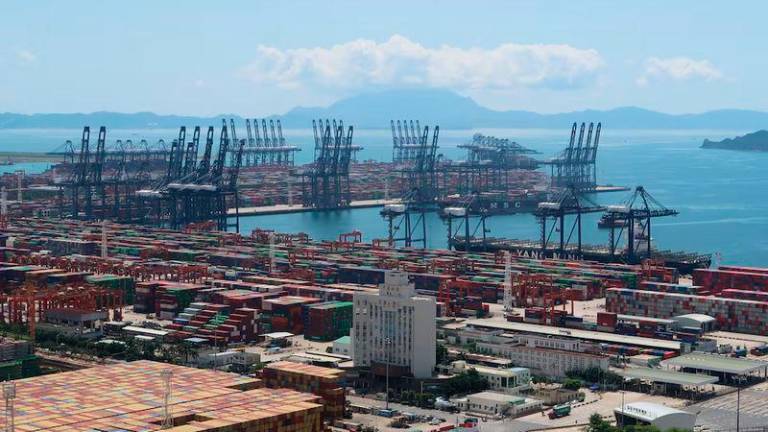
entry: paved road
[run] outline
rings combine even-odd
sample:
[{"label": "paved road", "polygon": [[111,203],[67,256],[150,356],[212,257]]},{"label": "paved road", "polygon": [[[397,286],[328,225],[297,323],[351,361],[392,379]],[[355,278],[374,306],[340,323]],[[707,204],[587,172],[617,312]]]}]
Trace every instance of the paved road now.
[{"label": "paved road", "polygon": [[[736,429],[736,421],[737,395],[735,392],[692,405],[685,409],[690,412],[698,413],[697,423],[712,430],[725,429]],[[762,384],[755,387],[741,391],[740,404],[740,428],[761,427],[768,425],[768,386]]]},{"label": "paved road", "polygon": [[[480,431],[485,432],[523,432],[528,430],[542,427],[544,425],[537,423],[508,419],[506,420],[481,422],[479,426]],[[468,415],[463,413],[453,414],[438,410],[430,409],[425,409],[393,403],[390,403],[390,408],[395,409],[401,412],[407,412],[425,416],[431,415],[434,417],[444,418],[449,422],[457,422]],[[347,399],[350,403],[384,408],[386,402],[375,399],[349,395]],[[394,431],[398,429],[391,429]],[[390,428],[385,429],[390,430]]]}]

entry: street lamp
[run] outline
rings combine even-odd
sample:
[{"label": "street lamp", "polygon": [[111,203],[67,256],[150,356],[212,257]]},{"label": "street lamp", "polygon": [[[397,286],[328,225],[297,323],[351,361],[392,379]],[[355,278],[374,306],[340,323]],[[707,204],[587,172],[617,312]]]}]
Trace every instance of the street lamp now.
[{"label": "street lamp", "polygon": [[626,379],[622,377],[622,390],[621,394],[622,398],[621,407],[621,417],[620,415],[621,422],[620,427],[622,430],[624,425],[625,405],[625,387]]},{"label": "street lamp", "polygon": [[387,358],[385,366],[386,370],[386,390],[385,409],[389,410],[389,364],[391,360],[391,353],[389,347],[392,341],[390,337],[384,338],[385,349],[387,354]]},{"label": "street lamp", "polygon": [[741,388],[743,381],[744,376],[738,375],[737,376],[738,380],[737,387],[737,397],[736,420],[736,432],[740,432],[740,396]]}]

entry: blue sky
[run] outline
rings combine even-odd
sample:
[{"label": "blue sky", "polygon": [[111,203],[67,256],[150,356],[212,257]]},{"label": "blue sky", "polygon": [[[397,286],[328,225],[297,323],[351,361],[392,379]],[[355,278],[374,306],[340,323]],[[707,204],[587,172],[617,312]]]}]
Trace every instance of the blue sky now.
[{"label": "blue sky", "polygon": [[0,18],[0,111],[31,113],[40,112],[142,111],[204,115],[231,113],[257,116],[284,112],[295,106],[326,105],[353,94],[390,88],[426,87],[447,88],[466,95],[491,108],[558,112],[589,108],[602,109],[631,105],[673,113],[739,108],[768,111],[765,44],[768,39],[767,2],[663,1],[618,2],[614,1],[289,1],[133,1],[125,2],[70,1],[6,1]]}]

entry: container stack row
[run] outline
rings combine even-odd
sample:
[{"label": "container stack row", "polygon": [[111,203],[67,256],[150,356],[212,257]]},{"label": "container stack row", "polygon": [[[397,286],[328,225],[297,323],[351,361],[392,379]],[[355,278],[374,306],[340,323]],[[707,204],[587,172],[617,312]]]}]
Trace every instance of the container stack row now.
[{"label": "container stack row", "polygon": [[764,334],[768,324],[768,302],[764,302],[711,296],[702,296],[615,288],[606,290],[606,310],[610,312],[656,318],[670,318],[676,316],[688,314],[703,314],[715,318],[719,328],[725,330],[754,334]]}]

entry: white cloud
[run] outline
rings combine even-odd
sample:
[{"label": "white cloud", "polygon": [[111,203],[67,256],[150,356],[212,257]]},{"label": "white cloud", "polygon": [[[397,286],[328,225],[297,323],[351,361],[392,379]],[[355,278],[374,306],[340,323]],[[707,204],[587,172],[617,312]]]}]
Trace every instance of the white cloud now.
[{"label": "white cloud", "polygon": [[429,48],[399,35],[394,35],[384,42],[362,39],[355,40],[327,48],[318,47],[312,48],[282,49],[261,45],[257,47],[257,58],[240,70],[242,75],[258,83],[274,84],[289,89],[315,85],[340,89],[356,89],[373,86],[426,86],[459,89],[503,89],[539,86],[553,88],[567,88],[583,86],[591,82],[604,63],[599,53],[593,49],[581,49],[566,45],[527,45],[508,43],[490,49],[472,48],[466,49],[443,45],[437,48]]},{"label": "white cloud", "polygon": [[36,61],[37,60],[37,56],[32,52],[28,50],[24,49],[19,49],[16,54],[18,59],[25,63],[31,63]]},{"label": "white cloud", "polygon": [[659,79],[687,80],[696,78],[708,81],[715,80],[722,78],[722,73],[712,63],[707,60],[698,60],[685,57],[662,58],[652,57],[647,59],[644,64],[644,72],[636,81],[638,85],[645,86],[652,80]]}]

